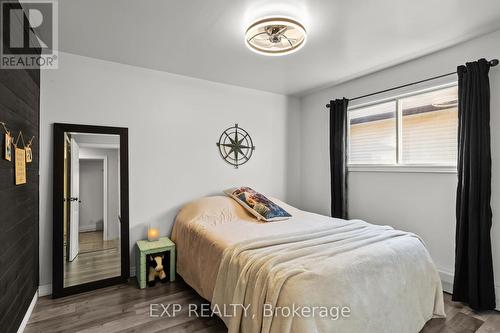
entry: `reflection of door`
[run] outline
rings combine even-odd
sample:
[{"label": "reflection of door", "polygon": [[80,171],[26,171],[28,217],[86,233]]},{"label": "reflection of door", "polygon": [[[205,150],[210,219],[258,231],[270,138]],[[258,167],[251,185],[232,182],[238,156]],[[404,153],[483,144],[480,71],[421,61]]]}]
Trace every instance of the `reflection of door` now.
[{"label": "reflection of door", "polygon": [[69,216],[70,208],[70,203],[69,199],[70,195],[70,149],[71,141],[69,137],[65,133],[64,138],[64,169],[63,192],[64,203],[63,210],[63,223],[64,245],[64,255],[67,261],[69,259],[69,226],[70,220]]},{"label": "reflection of door", "polygon": [[73,261],[77,255],[79,250],[79,147],[75,140],[72,137],[71,142],[71,168],[70,183],[70,222],[69,235],[70,233],[69,242],[69,261]]}]

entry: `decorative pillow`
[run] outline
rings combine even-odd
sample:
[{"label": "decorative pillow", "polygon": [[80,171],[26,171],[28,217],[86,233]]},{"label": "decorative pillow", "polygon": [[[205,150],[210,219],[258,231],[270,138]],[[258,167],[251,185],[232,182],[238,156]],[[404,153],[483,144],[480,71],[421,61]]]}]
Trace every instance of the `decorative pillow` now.
[{"label": "decorative pillow", "polygon": [[292,216],[282,208],[274,203],[263,195],[248,187],[239,187],[241,188],[236,188],[225,190],[224,193],[236,200],[239,203],[259,220],[263,220],[269,222],[288,219]]}]

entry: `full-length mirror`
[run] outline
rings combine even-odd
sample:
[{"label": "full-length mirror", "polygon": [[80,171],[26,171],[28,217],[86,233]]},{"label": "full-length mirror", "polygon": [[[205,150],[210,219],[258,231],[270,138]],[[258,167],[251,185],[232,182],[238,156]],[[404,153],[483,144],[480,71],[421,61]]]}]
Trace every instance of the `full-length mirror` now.
[{"label": "full-length mirror", "polygon": [[57,297],[122,282],[128,278],[129,269],[128,250],[128,167],[127,130],[122,128],[62,124],[54,124],[54,276],[53,295]]}]

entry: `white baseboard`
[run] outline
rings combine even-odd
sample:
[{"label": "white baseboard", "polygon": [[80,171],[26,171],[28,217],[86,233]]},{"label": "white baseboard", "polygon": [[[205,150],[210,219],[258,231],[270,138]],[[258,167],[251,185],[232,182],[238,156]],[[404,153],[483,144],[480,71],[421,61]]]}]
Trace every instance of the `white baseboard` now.
[{"label": "white baseboard", "polygon": [[30,317],[32,313],[38,298],[38,290],[34,295],[29,307],[17,331],[17,333],[21,333],[24,332],[25,329]]},{"label": "white baseboard", "polygon": [[[452,294],[453,290],[454,274],[450,272],[443,270],[438,270],[439,274],[441,278],[443,289],[446,292]],[[495,285],[496,305],[496,310],[500,311],[500,287],[499,285]]]},{"label": "white baseboard", "polygon": [[52,294],[52,285],[50,284],[46,284],[48,285],[40,285],[38,291],[38,296],[40,297],[47,296]]},{"label": "white baseboard", "polygon": [[85,225],[87,226],[83,225],[85,226],[79,226],[79,232],[86,232],[95,231],[97,230],[96,225]]},{"label": "white baseboard", "polygon": [[452,294],[453,290],[454,275],[452,273],[442,270],[438,270],[442,282],[443,290],[446,292]]}]

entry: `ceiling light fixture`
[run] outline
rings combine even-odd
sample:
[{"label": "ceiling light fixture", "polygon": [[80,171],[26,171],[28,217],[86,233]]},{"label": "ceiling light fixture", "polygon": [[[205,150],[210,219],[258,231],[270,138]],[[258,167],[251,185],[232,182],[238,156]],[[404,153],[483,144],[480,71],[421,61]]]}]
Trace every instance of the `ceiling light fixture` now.
[{"label": "ceiling light fixture", "polygon": [[245,41],[250,50],[260,54],[271,56],[279,56],[289,54],[297,51],[305,45],[306,41],[306,31],[303,25],[293,19],[281,17],[272,17],[259,20],[249,26],[245,35]]}]

